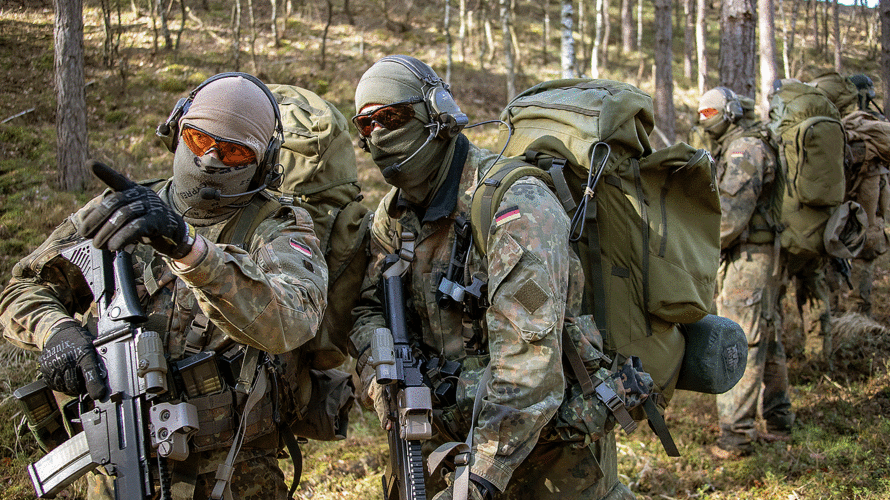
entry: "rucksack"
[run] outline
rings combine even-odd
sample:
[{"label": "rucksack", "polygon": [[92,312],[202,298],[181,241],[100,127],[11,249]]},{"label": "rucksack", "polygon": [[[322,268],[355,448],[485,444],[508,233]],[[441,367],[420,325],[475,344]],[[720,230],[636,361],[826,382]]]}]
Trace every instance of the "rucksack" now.
[{"label": "rucksack", "polygon": [[[505,146],[504,158],[487,171],[472,199],[470,216],[476,250],[485,255],[490,225],[505,190],[518,178],[531,175],[543,179],[555,192],[572,220],[573,247],[586,273],[583,313],[592,313],[605,345],[606,354],[621,361],[636,355],[662,395],[659,405],[665,407],[673,392],[684,357],[685,339],[677,323],[693,323],[704,318],[712,306],[720,249],[719,234],[721,211],[711,154],[680,143],[653,153],[648,138],[654,123],[651,96],[630,85],[608,80],[571,79],[545,82],[525,91],[510,102],[500,117],[511,129],[502,126],[497,149]],[[593,198],[584,194],[590,185]]]},{"label": "rucksack", "polygon": [[283,126],[284,138],[279,158],[283,174],[283,183],[272,191],[280,203],[302,207],[310,213],[328,266],[328,302],[321,326],[316,336],[303,347],[312,353],[311,365],[317,369],[338,367],[347,357],[346,344],[352,321],[346,321],[358,299],[368,255],[366,250],[370,235],[368,230],[371,212],[360,202],[362,198],[348,121],[334,105],[308,90],[289,85],[273,84],[268,86],[279,104]]},{"label": "rucksack", "polygon": [[777,143],[784,185],[780,223],[783,227],[780,238],[782,247],[793,255],[806,258],[818,257],[826,253],[823,238],[827,221],[844,200],[845,190],[844,168],[845,134],[837,109],[824,93],[812,86],[797,82],[788,82],[774,92],[770,104],[770,127]]},{"label": "rucksack", "polygon": [[808,83],[823,92],[835,106],[841,116],[843,116],[853,111],[857,106],[859,93],[857,87],[849,78],[845,77],[834,71],[830,71],[818,76]]}]

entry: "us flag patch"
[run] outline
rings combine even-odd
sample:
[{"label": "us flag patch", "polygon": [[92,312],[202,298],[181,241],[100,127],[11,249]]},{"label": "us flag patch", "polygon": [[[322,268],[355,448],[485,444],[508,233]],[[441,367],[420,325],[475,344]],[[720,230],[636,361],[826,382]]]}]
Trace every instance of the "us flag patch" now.
[{"label": "us flag patch", "polygon": [[500,212],[495,215],[495,221],[497,228],[506,223],[520,218],[521,214],[518,206],[514,206],[504,210]]},{"label": "us flag patch", "polygon": [[307,247],[299,243],[293,239],[290,239],[289,242],[292,247],[307,258],[312,258],[312,250]]}]

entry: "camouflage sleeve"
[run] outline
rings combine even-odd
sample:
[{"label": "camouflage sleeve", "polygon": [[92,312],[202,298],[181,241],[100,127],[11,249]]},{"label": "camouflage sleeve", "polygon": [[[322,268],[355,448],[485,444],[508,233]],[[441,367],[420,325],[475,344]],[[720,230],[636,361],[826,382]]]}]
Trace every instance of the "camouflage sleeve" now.
[{"label": "camouflage sleeve", "polygon": [[767,176],[772,174],[771,161],[760,139],[753,137],[742,137],[730,143],[724,151],[724,156],[721,160],[720,177],[719,183],[722,214],[721,225],[721,248],[729,248],[747,227],[750,219],[754,212]]},{"label": "camouflage sleeve", "polygon": [[248,246],[249,253],[231,244],[209,245],[205,256],[194,266],[182,270],[171,264],[174,271],[193,291],[202,310],[221,330],[234,340],[275,354],[286,352],[302,345],[316,334],[326,303],[327,279],[327,267],[309,215],[304,209],[294,208],[287,217],[274,217],[263,221],[255,231]]},{"label": "camouflage sleeve", "polygon": [[[370,344],[373,333],[376,328],[385,327],[385,314],[384,307],[379,298],[377,290],[384,257],[394,251],[391,239],[394,221],[388,215],[386,208],[394,192],[392,192],[381,201],[376,210],[371,224],[370,259],[362,286],[361,297],[358,304],[353,310],[353,326],[350,336],[349,348],[351,356],[363,362],[366,356],[362,356]],[[357,371],[361,372],[362,366],[357,366]]]},{"label": "camouflage sleeve", "polygon": [[82,314],[88,309],[92,300],[92,293],[78,268],[60,255],[62,250],[82,241],[69,217],[34,251],[14,266],[10,282],[0,295],[0,324],[5,338],[18,347],[35,350],[42,349],[52,327],[62,321],[72,320],[75,314]]},{"label": "camouflage sleeve", "polygon": [[522,463],[537,443],[541,430],[554,414],[561,402],[564,390],[564,379],[561,367],[561,332],[566,306],[570,270],[577,261],[568,245],[568,219],[560,204],[548,189],[537,179],[527,178],[514,183],[505,195],[496,214],[488,250],[489,298],[491,305],[486,312],[489,340],[491,379],[474,434],[474,461],[471,470],[504,491],[514,470]]}]

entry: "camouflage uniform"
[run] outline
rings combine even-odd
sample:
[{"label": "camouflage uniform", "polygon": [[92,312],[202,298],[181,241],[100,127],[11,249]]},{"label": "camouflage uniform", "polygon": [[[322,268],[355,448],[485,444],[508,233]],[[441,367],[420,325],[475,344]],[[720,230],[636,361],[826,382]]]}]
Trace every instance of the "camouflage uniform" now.
[{"label": "camouflage uniform", "polygon": [[[860,204],[867,215],[868,221],[865,245],[857,258],[853,259],[850,279],[852,286],[850,293],[847,298],[853,311],[868,315],[872,315],[872,290],[874,275],[875,260],[888,250],[888,236],[885,231],[886,220],[890,215],[890,171],[880,149],[881,145],[886,148],[887,142],[875,144],[873,135],[876,121],[884,122],[881,116],[876,118],[871,112],[857,111],[844,117],[843,122],[848,135],[848,149],[846,175],[847,192],[845,200],[853,200]],[[832,287],[832,306],[839,309],[840,278],[834,275],[834,279],[829,282]]]},{"label": "camouflage uniform", "polygon": [[[374,329],[386,325],[377,289],[383,256],[394,249],[393,241],[401,230],[415,234],[415,258],[405,278],[409,330],[417,333],[418,348],[428,358],[441,355],[462,365],[455,402],[434,401],[433,439],[424,444],[425,454],[444,442],[463,441],[472,429],[474,460],[470,470],[502,491],[496,498],[634,498],[630,491],[617,481],[615,434],[611,433],[588,448],[563,442],[546,442],[539,438],[562,401],[565,383],[562,367],[561,333],[564,315],[578,313],[584,279],[579,261],[567,244],[569,219],[551,191],[537,179],[522,178],[508,189],[497,212],[503,219],[494,222],[486,259],[471,248],[466,276],[481,272],[488,277],[487,297],[490,304],[479,322],[482,340],[480,352],[464,347],[474,336],[474,321],[460,306],[441,310],[436,302],[436,289],[450,262],[455,233],[454,217],[469,214],[472,194],[479,176],[491,166],[497,155],[471,145],[464,164],[452,165],[446,187],[457,174],[461,177],[456,191],[442,188],[425,212],[407,207],[395,188],[382,201],[375,214],[372,230],[372,259],[351,338],[351,351],[359,360],[359,373],[367,360],[369,342]],[[476,426],[470,430],[473,403],[480,375],[487,364],[491,367],[491,377]],[[440,478],[429,478],[427,491],[440,491],[445,487]],[[602,480],[592,448],[607,476]]]},{"label": "camouflage uniform", "polygon": [[718,278],[717,313],[740,324],[746,333],[749,349],[745,374],[732,390],[716,396],[722,436],[719,442],[724,449],[746,449],[757,437],[755,418],[760,411],[770,430],[788,431],[793,419],[787,394],[788,380],[781,334],[782,329],[780,311],[778,307],[780,274],[773,219],[770,214],[776,166],[775,154],[760,138],[754,137],[739,125],[732,125],[721,139],[719,149],[715,151],[723,215],[721,222],[722,261]]},{"label": "camouflage uniform", "polygon": [[[223,243],[231,241],[242,217],[256,217],[258,207],[269,200],[260,194],[246,207],[220,223],[195,228],[210,243],[205,258],[189,269],[178,269],[147,245],[137,245],[133,253],[135,282],[148,321],[143,328],[162,333],[170,363],[200,351],[212,350],[220,353],[239,343],[272,353],[284,353],[302,345],[315,335],[326,303],[327,268],[308,213],[298,208],[282,208],[261,222],[240,247]],[[61,250],[81,241],[72,222],[75,214],[64,221],[40,247],[14,267],[12,280],[0,296],[0,318],[7,340],[25,349],[41,349],[52,326],[61,320],[86,313],[93,295],[82,280],[74,278],[81,272],[58,254]],[[283,396],[308,401],[308,394],[295,394],[286,376],[277,393],[270,390],[251,412],[244,446],[239,454],[231,485],[234,499],[287,499],[287,488],[277,462],[280,438],[272,421],[273,405]],[[191,455],[183,462],[169,461],[173,475],[175,498],[206,498],[215,483],[215,471],[228,452],[241,405],[210,406],[198,419],[230,420],[231,426],[221,426],[211,434],[193,436]],[[158,192],[169,205],[169,182]],[[102,497],[102,485],[95,486],[92,497]],[[188,485],[195,485],[193,496]]]}]

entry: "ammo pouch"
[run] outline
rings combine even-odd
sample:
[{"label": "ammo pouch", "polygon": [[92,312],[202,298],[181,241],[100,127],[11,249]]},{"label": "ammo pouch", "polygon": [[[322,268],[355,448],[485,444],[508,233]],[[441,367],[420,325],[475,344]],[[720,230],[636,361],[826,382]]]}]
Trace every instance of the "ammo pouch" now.
[{"label": "ammo pouch", "polygon": [[[239,398],[234,389],[226,388],[222,392],[190,399],[188,402],[196,406],[198,411],[199,429],[192,437],[191,452],[198,452],[215,449],[231,447],[239,424],[244,403],[236,404]],[[253,440],[271,433],[277,429],[273,422],[273,400],[271,390],[267,389],[261,400],[248,415],[245,436],[243,442],[248,443]],[[270,388],[275,384],[269,384]]]},{"label": "ammo pouch", "polygon": [[292,423],[290,428],[295,436],[310,439],[324,441],[333,441],[345,439],[347,431],[349,413],[354,401],[354,385],[350,374],[336,369],[322,370],[311,369],[309,373],[311,384],[311,394],[307,410],[303,416]]}]

